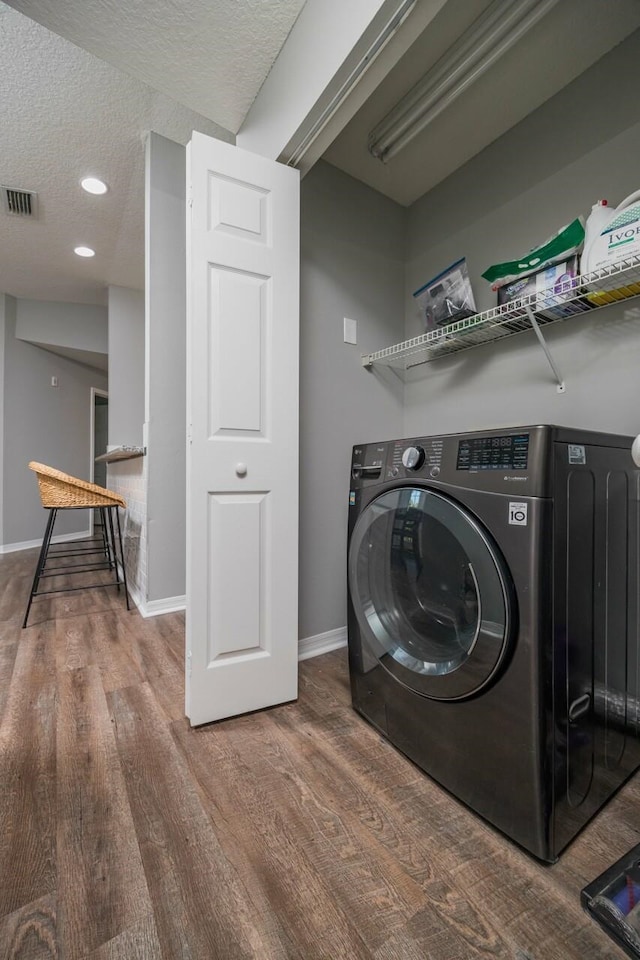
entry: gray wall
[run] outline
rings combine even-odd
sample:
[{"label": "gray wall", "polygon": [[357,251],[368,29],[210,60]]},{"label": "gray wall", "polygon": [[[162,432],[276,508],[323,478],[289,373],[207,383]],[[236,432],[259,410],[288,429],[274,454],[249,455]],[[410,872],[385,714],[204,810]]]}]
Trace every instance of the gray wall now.
[{"label": "gray wall", "polygon": [[108,317],[106,307],[98,305],[41,301],[25,299],[19,299],[17,305],[16,337],[29,341],[67,347],[99,354],[108,354]]},{"label": "gray wall", "polygon": [[[91,386],[106,390],[107,378],[97,371],[15,338],[16,315],[19,304],[13,297],[5,296],[4,376],[4,450],[3,494],[4,504],[3,544],[7,545],[41,539],[44,532],[45,518],[38,493],[35,475],[28,468],[28,462],[35,459],[77,477],[88,479],[90,472],[90,458]],[[86,511],[68,511],[61,514],[56,524],[56,535],[88,530],[88,516]],[[51,387],[51,376],[58,377],[58,387]]]},{"label": "gray wall", "polygon": [[109,446],[143,445],[145,367],[145,339],[144,294],[139,291],[111,285],[108,290],[109,388]]},{"label": "gray wall", "polygon": [[186,196],[185,147],[151,132],[147,142],[146,168],[146,381],[148,536],[147,557],[147,597],[149,601],[183,596],[185,592],[186,509],[186,256],[185,222]]},{"label": "gray wall", "polygon": [[[402,427],[402,384],[392,372],[370,373],[361,366],[361,354],[403,339],[403,304],[405,209],[321,161],[302,181],[301,211],[300,500],[300,594],[299,635],[305,639],[346,625],[346,536],[351,448],[355,443],[400,435]],[[355,319],[358,325],[358,345],[343,343],[343,317]]]},{"label": "gray wall", "polygon": [[[406,303],[406,337],[419,332],[410,293],[454,260],[466,255],[478,310],[495,305],[495,295],[480,274],[489,265],[522,255],[580,214],[587,216],[597,198],[606,197],[613,206],[640,186],[640,103],[636,95],[640,32],[615,49],[590,70],[418,202],[409,210]],[[640,309],[635,301],[555,324],[544,333],[566,383],[566,394],[558,395],[549,368],[532,332],[425,365],[411,373],[406,388],[405,435],[414,435],[535,422],[549,422],[632,434],[640,431]]]}]

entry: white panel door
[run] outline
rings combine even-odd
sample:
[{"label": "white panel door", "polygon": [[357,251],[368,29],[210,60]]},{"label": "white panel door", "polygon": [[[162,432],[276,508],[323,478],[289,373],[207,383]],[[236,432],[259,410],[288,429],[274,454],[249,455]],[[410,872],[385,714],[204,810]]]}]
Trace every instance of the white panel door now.
[{"label": "white panel door", "polygon": [[188,369],[187,540],[186,711],[192,726],[291,700],[297,697],[298,496],[299,211],[299,178],[298,171],[195,132],[188,148]]}]

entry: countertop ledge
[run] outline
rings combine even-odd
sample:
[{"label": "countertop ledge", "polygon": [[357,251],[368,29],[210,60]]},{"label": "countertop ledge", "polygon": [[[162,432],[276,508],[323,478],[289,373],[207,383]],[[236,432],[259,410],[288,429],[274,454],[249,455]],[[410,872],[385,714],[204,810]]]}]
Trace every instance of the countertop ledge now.
[{"label": "countertop ledge", "polygon": [[144,456],[146,453],[146,447],[130,446],[124,446],[115,447],[115,448],[95,458],[95,462],[102,462],[107,463],[131,459]]}]

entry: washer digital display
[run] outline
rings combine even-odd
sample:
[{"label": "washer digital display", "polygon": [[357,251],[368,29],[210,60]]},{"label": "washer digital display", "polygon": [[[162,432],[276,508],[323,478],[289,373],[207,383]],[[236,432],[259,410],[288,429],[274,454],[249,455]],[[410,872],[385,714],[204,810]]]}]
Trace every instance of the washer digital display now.
[{"label": "washer digital display", "polygon": [[526,470],[528,465],[529,434],[466,438],[459,441],[458,448],[456,469],[468,471],[493,470]]}]

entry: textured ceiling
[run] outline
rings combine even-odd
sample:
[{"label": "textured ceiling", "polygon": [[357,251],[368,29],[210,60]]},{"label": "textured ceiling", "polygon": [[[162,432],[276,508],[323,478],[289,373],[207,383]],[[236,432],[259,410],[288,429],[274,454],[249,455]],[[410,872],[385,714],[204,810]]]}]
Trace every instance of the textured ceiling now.
[{"label": "textured ceiling", "polygon": [[305,0],[128,0],[11,0],[10,5],[56,33],[233,132],[237,132],[303,5]]},{"label": "textured ceiling", "polygon": [[[136,0],[56,0],[0,4],[0,184],[38,192],[38,219],[31,221],[7,215],[0,204],[0,291],[24,298],[105,304],[108,284],[142,289],[144,285],[144,141],[150,129],[185,145],[194,129],[231,142],[305,0]],[[103,197],[90,196],[79,188],[80,177],[95,175],[109,183],[109,192]],[[78,259],[72,249],[81,243],[97,250],[93,259]]]}]

